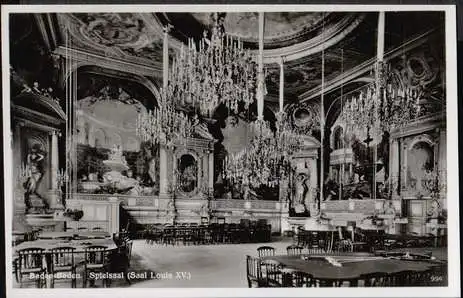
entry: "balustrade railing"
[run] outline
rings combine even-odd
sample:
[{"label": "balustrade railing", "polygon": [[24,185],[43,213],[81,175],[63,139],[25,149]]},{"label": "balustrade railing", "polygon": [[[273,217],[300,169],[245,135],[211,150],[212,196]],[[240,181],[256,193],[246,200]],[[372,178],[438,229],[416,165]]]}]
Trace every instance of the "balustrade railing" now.
[{"label": "balustrade railing", "polygon": [[[170,198],[160,198],[157,196],[136,196],[116,194],[97,194],[75,193],[72,196],[73,200],[103,201],[107,200],[110,198],[115,197],[120,201],[122,205],[130,207],[131,206],[152,206],[161,209],[165,208],[170,200]],[[252,200],[225,200],[219,199],[219,200],[210,200],[210,208],[214,210],[233,209],[244,209],[242,210],[253,209],[274,210],[276,211],[280,209],[280,202],[276,201]],[[176,198],[175,202],[180,203],[197,201],[199,200],[183,199]]]}]

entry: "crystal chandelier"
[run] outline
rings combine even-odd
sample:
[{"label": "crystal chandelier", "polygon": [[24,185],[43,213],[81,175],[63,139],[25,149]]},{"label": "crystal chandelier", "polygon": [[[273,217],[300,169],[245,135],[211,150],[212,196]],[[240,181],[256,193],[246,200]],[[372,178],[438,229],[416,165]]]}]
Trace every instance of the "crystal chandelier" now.
[{"label": "crystal chandelier", "polygon": [[271,129],[268,122],[261,119],[259,119],[251,124],[251,129],[255,136],[251,140],[248,146],[238,153],[226,157],[225,164],[225,179],[229,179],[232,183],[238,181],[256,188],[263,185],[271,187],[277,186],[282,178],[289,173],[290,165],[290,161],[279,149],[279,140],[275,137],[274,133]]},{"label": "crystal chandelier", "polygon": [[166,92],[162,89],[161,96],[161,100],[158,107],[151,111],[138,114],[136,133],[140,137],[142,142],[150,142],[154,144],[170,147],[176,142],[186,142],[187,139],[193,131],[194,125],[193,121],[185,113],[177,111],[174,105],[167,98]]},{"label": "crystal chandelier", "polygon": [[283,110],[283,88],[282,81],[280,81],[280,111],[277,115],[276,130],[272,132],[269,122],[265,121],[263,117],[264,99],[264,92],[263,53],[263,42],[264,20],[263,13],[259,14],[259,48],[257,80],[257,104],[258,116],[256,121],[251,124],[251,129],[253,133],[253,137],[248,145],[241,151],[236,154],[227,157],[225,163],[225,178],[233,182],[241,182],[256,188],[264,185],[271,187],[278,186],[282,180],[289,175],[291,168],[291,155],[302,147],[302,137],[294,132],[289,124],[287,115]]},{"label": "crystal chandelier", "polygon": [[288,117],[286,113],[281,111],[276,115],[277,120],[276,125],[276,150],[283,158],[287,158],[292,155],[299,150],[300,150],[303,145],[303,136],[295,131],[290,124]]},{"label": "crystal chandelier", "polygon": [[217,12],[212,15],[212,26],[210,35],[206,30],[198,45],[191,39],[189,39],[187,48],[182,47],[179,54],[174,58],[169,77],[169,83],[166,96],[173,101],[183,106],[194,106],[201,114],[210,116],[214,109],[220,104],[224,104],[232,112],[237,114],[240,102],[244,104],[244,109],[248,109],[249,105],[256,99],[257,66],[250,51],[243,48],[243,42],[238,38],[232,37],[226,34],[223,25],[223,19]]},{"label": "crystal chandelier", "polygon": [[421,114],[420,100],[425,92],[421,85],[413,86],[400,79],[399,75],[392,71],[390,65],[382,62],[376,62],[375,72],[378,79],[376,84],[371,84],[367,86],[355,96],[348,100],[342,112],[345,121],[353,128],[376,128],[378,132],[385,131],[389,131],[393,128],[403,127],[419,117]]}]

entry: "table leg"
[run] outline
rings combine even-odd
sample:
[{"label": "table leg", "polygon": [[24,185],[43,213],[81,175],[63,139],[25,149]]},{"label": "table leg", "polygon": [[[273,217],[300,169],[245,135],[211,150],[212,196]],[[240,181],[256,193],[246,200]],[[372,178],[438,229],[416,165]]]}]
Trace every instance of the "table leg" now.
[{"label": "table leg", "polygon": [[329,251],[331,252],[333,247],[334,237],[334,231],[331,231],[331,238],[329,247]]},{"label": "table leg", "polygon": [[[51,274],[52,263],[52,258],[51,254],[47,253],[46,253],[44,254],[43,255],[43,261],[45,265],[45,271],[46,275]],[[50,278],[45,277],[45,284],[46,288],[52,288],[52,279]]]}]

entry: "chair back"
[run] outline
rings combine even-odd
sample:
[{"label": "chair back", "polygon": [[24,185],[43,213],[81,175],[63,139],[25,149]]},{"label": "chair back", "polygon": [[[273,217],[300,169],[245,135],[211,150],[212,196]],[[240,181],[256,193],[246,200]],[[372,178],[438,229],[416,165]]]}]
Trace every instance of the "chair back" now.
[{"label": "chair back", "polygon": [[132,250],[133,242],[132,240],[128,240],[125,245],[126,247],[126,253],[129,260],[131,259]]},{"label": "chair back", "polygon": [[282,286],[285,287],[310,287],[312,278],[309,274],[299,271],[295,269],[288,268],[284,268],[281,270],[283,275],[282,282]]},{"label": "chair back", "polygon": [[287,255],[298,255],[302,254],[303,247],[295,245],[291,245],[286,248],[287,252]]},{"label": "chair back", "polygon": [[253,282],[258,284],[256,285],[259,286],[259,281],[261,278],[260,264],[260,260],[251,256],[247,255],[246,258],[247,268],[246,266],[246,271],[248,283],[248,287],[251,288],[253,284]]},{"label": "chair back", "polygon": [[364,287],[380,287],[391,286],[391,279],[389,275],[383,272],[373,272],[375,273],[366,274],[361,276],[360,279],[364,281]]},{"label": "chair back", "polygon": [[269,287],[281,287],[283,283],[283,275],[281,271],[283,267],[280,263],[275,260],[267,259],[263,259],[265,260],[261,260],[260,267],[261,265],[261,273],[263,277],[265,280],[265,285]]},{"label": "chair back", "polygon": [[85,266],[92,265],[106,265],[107,263],[107,256],[106,252],[107,248],[106,246],[90,246],[86,247],[84,252],[85,254]]},{"label": "chair back", "polygon": [[74,265],[74,254],[75,248],[73,247],[58,247],[60,248],[55,248],[51,250],[52,263],[52,270],[60,269],[62,268],[71,267],[71,269]]},{"label": "chair back", "polygon": [[27,249],[23,249],[18,252],[19,257],[18,260],[18,270],[21,275],[24,271],[25,272],[37,269],[44,270],[45,266],[43,259],[44,249],[40,248],[25,248]]},{"label": "chair back", "polygon": [[274,256],[275,254],[275,248],[274,248],[270,246],[262,246],[258,248],[257,249],[257,250],[259,258],[265,257],[268,256]]},{"label": "chair back", "polygon": [[275,254],[275,248],[274,248],[270,246],[262,246],[257,248],[257,253],[259,256],[259,258],[267,257],[276,255]]}]

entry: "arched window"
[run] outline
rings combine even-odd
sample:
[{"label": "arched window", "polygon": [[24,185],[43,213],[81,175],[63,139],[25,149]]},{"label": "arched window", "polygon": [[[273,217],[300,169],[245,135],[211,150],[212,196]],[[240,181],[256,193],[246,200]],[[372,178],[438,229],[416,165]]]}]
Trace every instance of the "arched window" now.
[{"label": "arched window", "polygon": [[343,128],[341,127],[337,127],[334,132],[334,150],[340,149],[344,148],[343,133]]}]

